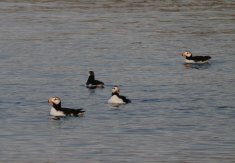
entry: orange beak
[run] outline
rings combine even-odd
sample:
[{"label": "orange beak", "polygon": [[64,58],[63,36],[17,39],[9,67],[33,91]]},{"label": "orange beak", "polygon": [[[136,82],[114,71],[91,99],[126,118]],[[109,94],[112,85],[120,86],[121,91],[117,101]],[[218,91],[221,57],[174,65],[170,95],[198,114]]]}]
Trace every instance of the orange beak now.
[{"label": "orange beak", "polygon": [[48,104],[52,104],[51,105],[53,104],[52,99],[53,98],[49,98],[48,100]]}]

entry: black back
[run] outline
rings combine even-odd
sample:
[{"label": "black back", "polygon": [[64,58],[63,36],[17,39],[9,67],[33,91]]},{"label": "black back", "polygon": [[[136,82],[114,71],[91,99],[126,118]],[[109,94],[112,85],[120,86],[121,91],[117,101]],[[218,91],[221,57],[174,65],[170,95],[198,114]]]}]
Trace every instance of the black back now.
[{"label": "black back", "polygon": [[209,56],[189,56],[191,57],[186,57],[186,59],[191,60],[193,60],[197,62],[202,61],[206,61],[212,58]]},{"label": "black back", "polygon": [[66,116],[68,115],[79,116],[80,113],[84,113],[85,111],[82,109],[77,109],[63,108],[61,107],[61,103],[57,104],[58,105],[54,104],[53,103],[53,107],[58,111],[62,111]]},{"label": "black back", "polygon": [[80,116],[79,115],[80,113],[84,113],[85,111],[82,109],[75,109],[65,108],[61,108],[61,110],[59,111],[61,111],[66,115]]}]

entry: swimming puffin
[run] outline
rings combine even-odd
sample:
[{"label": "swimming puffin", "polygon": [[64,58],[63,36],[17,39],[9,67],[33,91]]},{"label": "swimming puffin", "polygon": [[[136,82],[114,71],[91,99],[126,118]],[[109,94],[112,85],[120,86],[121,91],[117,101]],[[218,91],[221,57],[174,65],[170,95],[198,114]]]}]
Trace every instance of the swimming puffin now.
[{"label": "swimming puffin", "polygon": [[58,97],[52,97],[48,99],[48,104],[51,105],[50,115],[57,117],[73,116],[83,116],[83,115],[85,111],[82,109],[75,109],[65,108],[61,107],[61,99]]},{"label": "swimming puffin", "polygon": [[89,75],[88,79],[86,83],[86,87],[91,89],[100,88],[104,88],[104,83],[102,81],[96,80],[95,79],[95,75],[93,71],[89,71]]},{"label": "swimming puffin", "polygon": [[121,90],[117,87],[119,86],[114,86],[112,89],[112,93],[110,99],[108,101],[109,104],[124,104],[131,103],[131,100],[128,99],[124,96],[119,95],[120,91]]},{"label": "swimming puffin", "polygon": [[212,58],[209,56],[193,56],[191,52],[187,51],[185,53],[184,51],[181,55],[185,58],[185,63],[208,63],[208,60]]}]

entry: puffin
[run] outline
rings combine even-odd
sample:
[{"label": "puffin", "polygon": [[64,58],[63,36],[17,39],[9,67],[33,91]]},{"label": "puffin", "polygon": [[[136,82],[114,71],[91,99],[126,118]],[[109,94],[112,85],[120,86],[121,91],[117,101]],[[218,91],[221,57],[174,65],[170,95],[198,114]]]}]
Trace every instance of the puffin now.
[{"label": "puffin", "polygon": [[86,112],[82,109],[74,109],[61,107],[61,99],[58,97],[52,97],[48,99],[48,103],[51,107],[50,114],[52,116],[58,117],[73,116],[77,117],[80,116],[84,116],[82,115]]},{"label": "puffin", "polygon": [[100,88],[104,88],[104,83],[102,81],[96,80],[95,79],[95,75],[93,71],[89,71],[89,75],[88,79],[86,83],[86,87],[90,89]]},{"label": "puffin", "polygon": [[124,104],[131,103],[131,100],[128,99],[124,96],[122,96],[118,93],[120,93],[120,90],[118,86],[114,86],[112,89],[112,93],[110,99],[108,101],[109,104]]},{"label": "puffin", "polygon": [[209,56],[193,56],[191,52],[187,51],[184,52],[180,55],[183,56],[185,59],[185,63],[208,63],[209,59],[211,59],[211,57]]}]

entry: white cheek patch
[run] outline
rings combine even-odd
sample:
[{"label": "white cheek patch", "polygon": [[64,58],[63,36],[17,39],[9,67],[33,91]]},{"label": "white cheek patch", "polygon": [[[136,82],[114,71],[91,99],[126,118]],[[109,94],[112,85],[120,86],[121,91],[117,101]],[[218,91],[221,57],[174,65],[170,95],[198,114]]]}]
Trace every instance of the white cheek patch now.
[{"label": "white cheek patch", "polygon": [[184,56],[189,57],[192,55],[190,52],[186,52],[185,51]]},{"label": "white cheek patch", "polygon": [[117,87],[113,87],[112,89],[112,93],[118,92],[118,88]]},{"label": "white cheek patch", "polygon": [[53,101],[54,104],[59,104],[60,102],[60,100],[58,99],[56,99],[54,100]]}]

